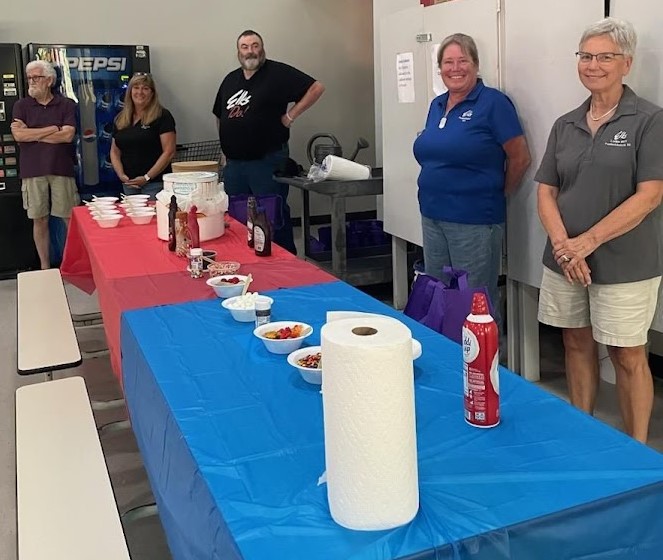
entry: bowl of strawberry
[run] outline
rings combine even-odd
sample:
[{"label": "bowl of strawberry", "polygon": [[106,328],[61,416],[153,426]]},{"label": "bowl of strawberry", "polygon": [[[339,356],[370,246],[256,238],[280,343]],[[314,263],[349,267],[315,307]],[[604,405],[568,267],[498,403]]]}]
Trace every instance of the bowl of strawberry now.
[{"label": "bowl of strawberry", "polygon": [[206,281],[207,285],[211,287],[219,298],[228,298],[241,295],[248,276],[230,274],[232,275],[223,275],[210,278]]},{"label": "bowl of strawberry", "polygon": [[269,352],[277,354],[289,354],[295,350],[299,349],[306,338],[312,334],[313,328],[308,324],[290,321],[280,321],[265,324],[255,328],[253,332],[255,336],[261,340]]}]

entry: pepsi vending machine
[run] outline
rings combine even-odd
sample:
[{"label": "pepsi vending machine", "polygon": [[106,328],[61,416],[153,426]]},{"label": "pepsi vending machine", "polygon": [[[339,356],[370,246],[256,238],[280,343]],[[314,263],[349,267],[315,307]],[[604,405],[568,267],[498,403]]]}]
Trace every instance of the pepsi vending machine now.
[{"label": "pepsi vending machine", "polygon": [[57,87],[62,94],[75,100],[78,104],[76,145],[77,171],[77,182],[81,199],[88,200],[93,196],[117,196],[121,191],[121,183],[113,171],[110,159],[113,121],[122,107],[128,81],[135,72],[150,72],[149,47],[142,45],[53,45],[30,43],[25,48],[26,63],[31,60],[46,60],[53,63],[58,73]]}]

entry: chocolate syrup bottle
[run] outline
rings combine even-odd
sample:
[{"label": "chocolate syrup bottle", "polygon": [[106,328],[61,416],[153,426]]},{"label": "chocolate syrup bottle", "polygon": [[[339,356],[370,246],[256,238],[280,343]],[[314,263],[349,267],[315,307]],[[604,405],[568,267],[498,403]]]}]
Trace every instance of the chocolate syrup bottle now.
[{"label": "chocolate syrup bottle", "polygon": [[256,212],[257,205],[255,196],[249,196],[247,200],[247,240],[249,248],[254,248],[253,227],[256,217],[257,210]]},{"label": "chocolate syrup bottle", "polygon": [[256,216],[253,226],[253,235],[254,249],[257,256],[270,256],[271,254],[272,237],[271,226],[265,210],[263,207],[257,207]]},{"label": "chocolate syrup bottle", "polygon": [[178,209],[176,196],[172,194],[170,201],[168,215],[168,249],[174,253],[176,249],[176,216]]}]

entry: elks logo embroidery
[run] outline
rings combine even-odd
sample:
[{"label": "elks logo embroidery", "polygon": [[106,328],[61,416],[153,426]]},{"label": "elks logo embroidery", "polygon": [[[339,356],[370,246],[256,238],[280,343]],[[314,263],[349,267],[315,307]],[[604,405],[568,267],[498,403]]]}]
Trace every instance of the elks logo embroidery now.
[{"label": "elks logo embroidery", "polygon": [[467,110],[469,111],[466,111],[459,116],[459,118],[462,122],[466,122],[470,120],[472,120],[471,119],[473,115],[473,111],[471,110]]},{"label": "elks logo embroidery", "polygon": [[614,135],[611,140],[605,142],[605,146],[618,147],[630,147],[631,143],[628,140],[628,134],[625,130],[621,130]]},{"label": "elks logo embroidery", "polygon": [[240,90],[231,96],[228,100],[226,107],[228,111],[228,118],[242,118],[250,108],[249,104],[252,97],[247,90],[240,89]]}]

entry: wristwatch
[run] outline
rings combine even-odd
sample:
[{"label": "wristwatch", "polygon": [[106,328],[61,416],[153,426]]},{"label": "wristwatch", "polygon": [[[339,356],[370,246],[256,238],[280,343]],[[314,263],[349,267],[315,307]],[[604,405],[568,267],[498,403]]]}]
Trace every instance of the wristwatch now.
[{"label": "wristwatch", "polygon": [[149,175],[145,173],[144,178],[145,179],[147,183],[149,183],[151,179]]}]

